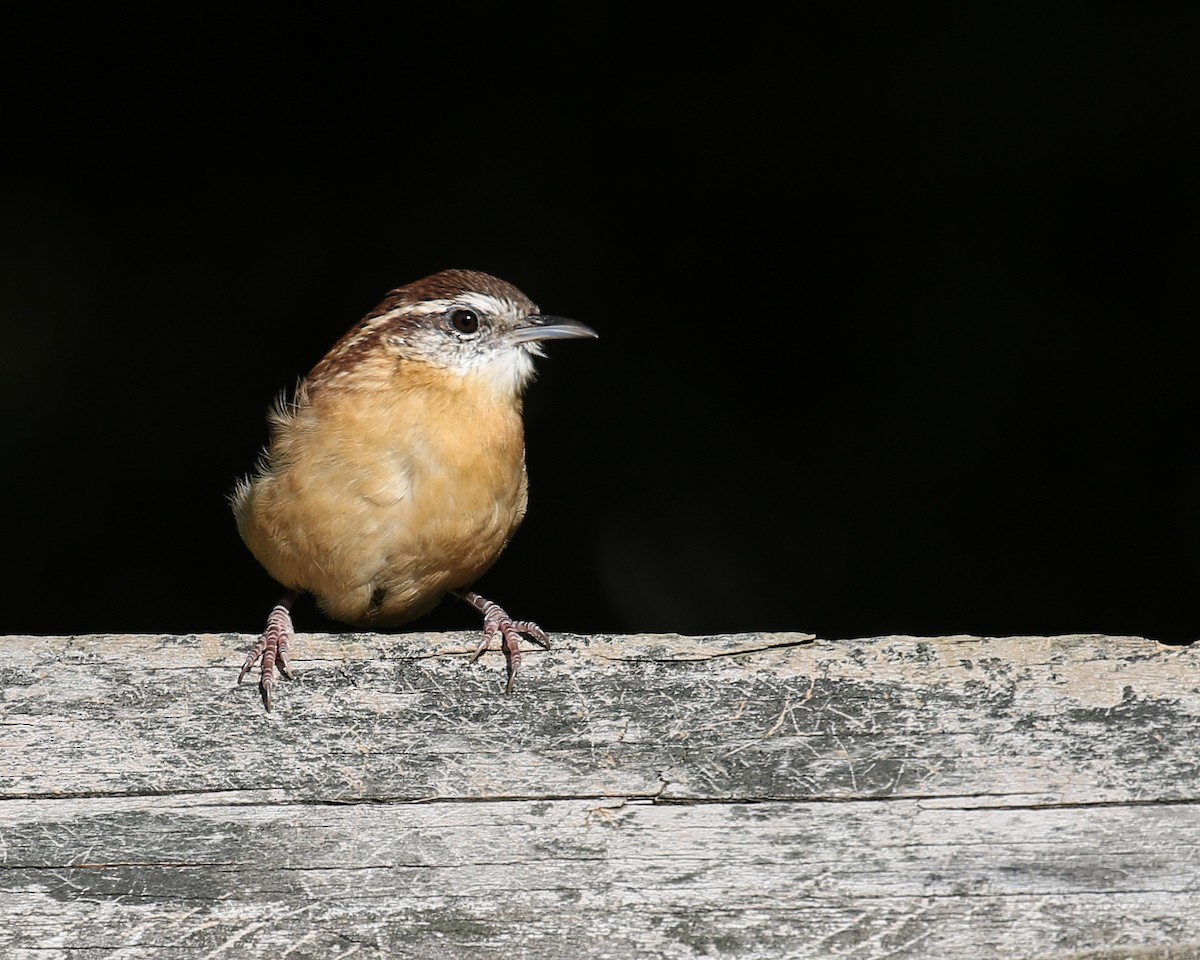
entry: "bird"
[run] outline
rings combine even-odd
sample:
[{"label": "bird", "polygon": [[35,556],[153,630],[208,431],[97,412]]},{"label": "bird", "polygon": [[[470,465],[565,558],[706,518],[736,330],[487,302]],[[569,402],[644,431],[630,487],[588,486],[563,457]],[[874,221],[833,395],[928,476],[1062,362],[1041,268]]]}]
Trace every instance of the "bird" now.
[{"label": "bird", "polygon": [[528,501],[522,399],[545,341],[599,336],[582,322],[545,314],[514,285],[482,272],[452,268],[396,288],[344,334],[289,395],[282,394],[268,414],[269,440],[254,470],[235,484],[230,500],[240,537],[268,574],[286,590],[241,668],[238,683],[260,662],[259,690],[266,710],[271,711],[277,672],[292,680],[288,651],[293,634],[292,606],[301,595],[311,594],[328,617],[356,627],[398,626],[423,616],[450,594],[471,604],[483,617],[483,634],[470,659],[474,663],[498,636],[508,670],[506,692],[511,694],[519,665],[521,634],[548,650],[549,637],[535,622],[513,619],[502,607],[474,591],[474,583],[496,562],[525,516]]}]

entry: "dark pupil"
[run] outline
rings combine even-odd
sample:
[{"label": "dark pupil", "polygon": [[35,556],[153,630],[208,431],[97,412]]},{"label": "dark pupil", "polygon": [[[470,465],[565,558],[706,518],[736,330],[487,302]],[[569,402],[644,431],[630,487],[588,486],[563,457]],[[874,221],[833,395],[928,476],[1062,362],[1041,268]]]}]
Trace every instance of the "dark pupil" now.
[{"label": "dark pupil", "polygon": [[455,328],[464,333],[473,333],[478,330],[479,322],[476,313],[469,310],[462,309],[454,311],[452,315],[451,320]]}]

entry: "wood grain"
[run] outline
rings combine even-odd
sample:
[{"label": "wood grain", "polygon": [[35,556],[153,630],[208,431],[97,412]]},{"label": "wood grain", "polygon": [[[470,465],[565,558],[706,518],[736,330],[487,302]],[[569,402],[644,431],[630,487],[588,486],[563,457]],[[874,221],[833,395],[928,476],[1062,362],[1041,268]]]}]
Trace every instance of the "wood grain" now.
[{"label": "wood grain", "polygon": [[0,956],[13,958],[366,957],[906,957],[1184,958],[1200,956],[1200,650],[1116,637],[876,639],[820,642],[803,635],[559,637],[550,653],[529,650],[515,696],[504,697],[500,654],[467,664],[474,634],[299,636],[292,648],[299,679],[278,689],[275,712],[264,714],[252,684],[233,684],[250,636],[5,637],[0,687]]}]

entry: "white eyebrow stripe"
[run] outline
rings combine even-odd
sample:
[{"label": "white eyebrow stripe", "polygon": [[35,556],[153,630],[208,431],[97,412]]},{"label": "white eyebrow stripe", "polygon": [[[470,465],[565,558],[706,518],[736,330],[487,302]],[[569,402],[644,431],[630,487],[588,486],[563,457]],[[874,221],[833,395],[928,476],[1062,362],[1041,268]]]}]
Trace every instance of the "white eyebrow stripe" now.
[{"label": "white eyebrow stripe", "polygon": [[442,298],[419,301],[415,303],[398,306],[375,319],[382,320],[403,315],[411,317],[425,317],[443,314],[455,308],[469,308],[489,316],[519,312],[515,304],[506,299],[475,291],[465,291],[454,299]]},{"label": "white eyebrow stripe", "polygon": [[509,312],[515,312],[515,306],[507,300],[498,298],[484,293],[473,291],[467,291],[453,301],[433,301],[447,305],[442,309],[447,309],[452,306],[465,306],[474,308],[480,312],[491,315]]},{"label": "white eyebrow stripe", "polygon": [[455,305],[455,301],[441,300],[429,300],[399,307],[389,313],[396,315],[425,316],[443,313]]}]

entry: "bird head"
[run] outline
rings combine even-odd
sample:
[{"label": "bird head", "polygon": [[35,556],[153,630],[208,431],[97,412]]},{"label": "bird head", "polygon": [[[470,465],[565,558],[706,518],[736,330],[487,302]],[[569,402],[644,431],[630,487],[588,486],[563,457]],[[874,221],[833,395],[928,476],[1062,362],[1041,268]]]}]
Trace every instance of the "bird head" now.
[{"label": "bird head", "polygon": [[450,375],[484,378],[500,389],[520,393],[533,371],[533,357],[543,356],[542,344],[548,340],[598,337],[594,330],[578,321],[542,314],[536,305],[515,286],[484,273],[458,269],[443,271],[391,291],[383,302],[347,333],[311,375],[312,385],[349,376],[366,363],[378,374],[380,364],[410,361],[431,365]]}]

